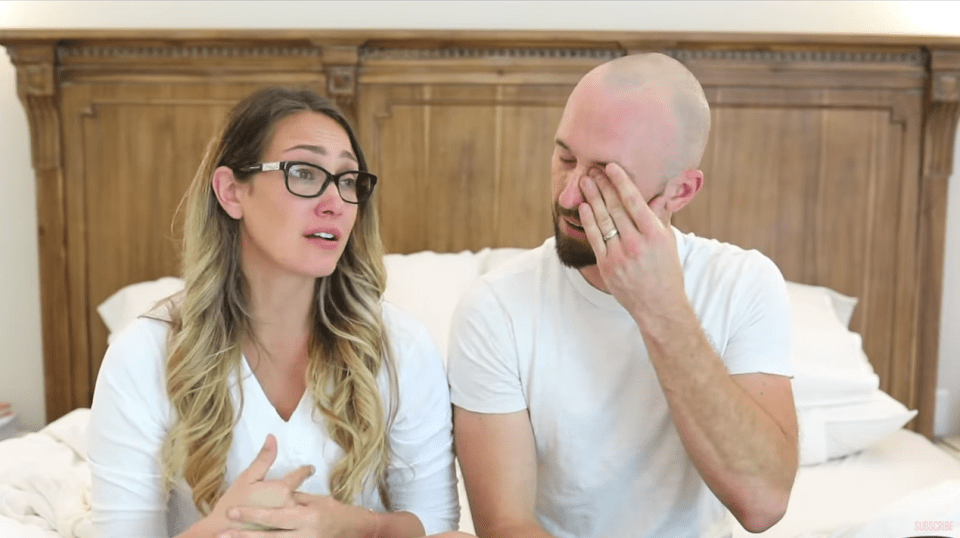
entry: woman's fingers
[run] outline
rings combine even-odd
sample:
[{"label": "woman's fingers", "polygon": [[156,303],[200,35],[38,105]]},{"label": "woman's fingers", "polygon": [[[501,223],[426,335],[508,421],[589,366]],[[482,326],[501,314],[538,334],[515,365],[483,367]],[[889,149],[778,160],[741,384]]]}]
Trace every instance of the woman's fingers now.
[{"label": "woman's fingers", "polygon": [[275,461],[277,453],[277,445],[275,437],[272,434],[268,434],[263,446],[257,456],[243,474],[247,482],[251,483],[264,480],[268,471]]},{"label": "woman's fingers", "polygon": [[291,491],[296,491],[302,484],[305,480],[314,474],[315,470],[312,465],[304,465],[288,473],[279,480],[288,486]]},{"label": "woman's fingers", "polygon": [[288,530],[297,528],[295,522],[295,514],[288,510],[271,508],[262,508],[246,506],[239,506],[231,509],[228,513],[232,526],[242,530],[267,531]]}]

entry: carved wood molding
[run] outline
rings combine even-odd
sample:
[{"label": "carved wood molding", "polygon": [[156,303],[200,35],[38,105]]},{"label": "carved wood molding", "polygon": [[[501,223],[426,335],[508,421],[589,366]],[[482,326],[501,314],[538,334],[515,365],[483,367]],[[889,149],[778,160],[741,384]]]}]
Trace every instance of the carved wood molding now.
[{"label": "carved wood molding", "polygon": [[320,48],[313,46],[270,45],[216,45],[148,46],[84,45],[82,46],[57,46],[57,58],[63,60],[78,58],[227,58],[269,56],[283,56],[308,57],[321,56]]},{"label": "carved wood molding", "polygon": [[958,120],[960,116],[960,50],[932,50],[930,57],[930,67],[931,73],[927,121],[924,127],[926,144],[924,150],[923,176],[927,179],[947,181],[953,169],[953,152]]},{"label": "carved wood molding", "polygon": [[925,178],[946,181],[953,171],[954,144],[958,120],[960,116],[960,99],[953,101],[933,101],[929,104],[925,129],[926,133],[924,138],[927,143],[924,148],[923,174]]},{"label": "carved wood molding", "polygon": [[842,63],[865,64],[901,64],[920,67],[926,64],[926,55],[920,50],[894,52],[890,51],[847,51],[825,50],[762,50],[710,49],[685,49],[674,48],[661,51],[681,62],[706,60],[717,61],[731,61],[753,63]]},{"label": "carved wood molding", "polygon": [[60,114],[55,52],[53,44],[40,45],[32,44],[8,45],[7,50],[17,71],[17,91],[26,113],[30,130],[32,163],[36,174],[41,291],[41,310],[44,322],[42,327],[44,370],[47,419],[56,418],[78,406],[72,387],[77,375],[70,360],[72,347],[69,299],[68,267],[65,244],[66,240],[64,182],[61,131],[62,123]]},{"label": "carved wood molding", "polygon": [[300,40],[295,42],[249,43],[190,43],[144,43],[140,42],[98,43],[61,42],[57,44],[56,53],[60,80],[81,83],[112,83],[119,77],[125,77],[137,83],[171,76],[201,79],[212,75],[224,79],[242,79],[256,81],[263,84],[304,84],[322,70],[322,49]]},{"label": "carved wood molding", "polygon": [[919,382],[918,406],[926,412],[917,417],[917,430],[929,436],[933,433],[933,411],[937,381],[937,371],[932,366],[939,352],[941,293],[945,248],[946,207],[941,201],[946,198],[948,180],[953,171],[954,145],[960,111],[960,50],[931,50],[930,55],[930,74],[923,147],[922,161],[918,256],[920,267],[918,277],[927,281],[927,286],[920,286],[918,326]]},{"label": "carved wood molding", "polygon": [[937,101],[960,101],[960,72],[939,72],[934,74],[932,82],[932,100]]},{"label": "carved wood molding", "polygon": [[[929,437],[933,435],[935,397],[937,385],[937,369],[935,365],[939,352],[941,297],[945,253],[946,213],[947,182],[953,170],[954,144],[960,110],[960,96],[954,94],[949,101],[930,100],[926,116],[921,182],[918,245],[919,278],[927,282],[923,285],[917,285],[921,292],[918,302],[918,370],[920,377],[917,407],[923,411],[917,417],[916,430]],[[939,92],[931,91],[931,98],[936,98]],[[937,84],[935,75],[930,84]],[[940,98],[949,94],[939,93]]]},{"label": "carved wood molding", "polygon": [[600,62],[611,60],[624,55],[624,51],[619,49],[599,48],[494,48],[472,47],[422,48],[362,47],[360,51],[360,61],[399,60],[451,60],[474,59],[495,59],[500,58],[513,60],[532,59],[564,59],[593,60]]},{"label": "carved wood molding", "polygon": [[318,48],[321,53],[323,68],[327,82],[326,93],[328,97],[334,100],[340,109],[344,112],[354,125],[356,125],[356,105],[357,83],[360,56],[358,46],[323,45]]},{"label": "carved wood molding", "polygon": [[487,59],[504,58],[513,60],[522,59],[586,59],[600,61],[608,61],[629,53],[659,51],[681,61],[715,60],[760,63],[789,63],[806,62],[829,63],[852,63],[903,64],[911,66],[923,66],[926,62],[926,55],[922,50],[898,51],[781,50],[700,49],[696,48],[649,48],[625,51],[619,48],[496,48],[474,47],[422,48],[363,47],[360,51],[361,60],[420,60]]},{"label": "carved wood molding", "polygon": [[31,137],[32,160],[35,170],[60,169],[61,165],[60,118],[56,94],[55,63],[54,47],[50,45],[8,45],[7,49],[17,72],[17,87],[18,95],[27,114]]}]

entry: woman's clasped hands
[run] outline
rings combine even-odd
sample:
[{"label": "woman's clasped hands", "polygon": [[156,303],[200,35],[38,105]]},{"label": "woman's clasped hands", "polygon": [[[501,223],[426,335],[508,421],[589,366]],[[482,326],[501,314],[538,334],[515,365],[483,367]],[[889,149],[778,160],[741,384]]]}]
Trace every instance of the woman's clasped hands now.
[{"label": "woman's clasped hands", "polygon": [[[211,528],[220,530],[215,536],[219,538],[305,537],[314,538],[344,538],[356,536],[376,536],[378,515],[365,509],[341,503],[328,496],[307,494],[297,491],[301,484],[315,472],[313,466],[308,465],[302,466],[275,480],[267,480],[265,476],[277,457],[277,442],[273,435],[268,435],[263,447],[250,465],[225,492],[207,518],[211,523]],[[361,531],[368,528],[370,532],[366,533]]]}]

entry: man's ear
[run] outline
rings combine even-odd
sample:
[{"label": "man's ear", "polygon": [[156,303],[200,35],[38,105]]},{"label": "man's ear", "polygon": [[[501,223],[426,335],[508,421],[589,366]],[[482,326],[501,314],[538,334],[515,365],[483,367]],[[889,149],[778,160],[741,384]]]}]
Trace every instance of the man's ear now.
[{"label": "man's ear", "polygon": [[220,166],[214,172],[211,182],[219,203],[226,213],[233,218],[238,220],[243,217],[243,213],[238,194],[241,187],[232,170],[225,166]]},{"label": "man's ear", "polygon": [[684,207],[692,200],[702,187],[704,176],[702,171],[694,169],[685,171],[681,174],[680,178],[667,188],[665,195],[664,207],[670,214],[675,213]]}]

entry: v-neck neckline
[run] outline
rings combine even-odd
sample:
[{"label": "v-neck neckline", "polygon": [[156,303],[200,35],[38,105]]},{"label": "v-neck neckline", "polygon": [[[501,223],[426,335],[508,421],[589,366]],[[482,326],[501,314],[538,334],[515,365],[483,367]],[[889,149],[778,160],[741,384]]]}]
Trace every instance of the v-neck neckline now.
[{"label": "v-neck neckline", "polygon": [[289,424],[302,412],[301,410],[307,397],[308,390],[304,390],[296,406],[293,410],[288,418],[284,419],[274,405],[270,400],[244,354],[241,354],[241,360],[243,369],[241,382],[245,389],[250,389],[245,391],[246,397],[249,397],[251,392],[256,394],[255,397],[260,399],[262,404],[270,410],[270,414],[278,421],[283,424]]}]

